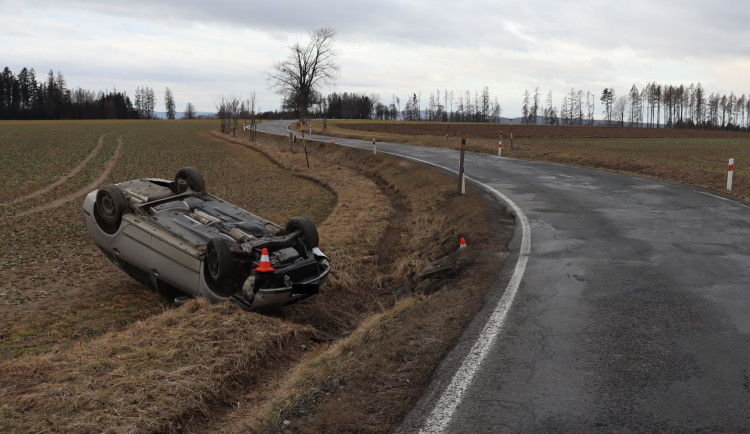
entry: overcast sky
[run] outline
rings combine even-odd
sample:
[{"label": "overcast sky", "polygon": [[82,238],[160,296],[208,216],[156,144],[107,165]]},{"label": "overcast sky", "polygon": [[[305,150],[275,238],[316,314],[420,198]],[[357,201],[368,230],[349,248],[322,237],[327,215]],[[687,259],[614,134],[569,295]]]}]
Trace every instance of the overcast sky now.
[{"label": "overcast sky", "polygon": [[322,89],[324,95],[333,91],[379,94],[383,103],[389,104],[394,93],[403,101],[412,93],[421,93],[424,102],[435,90],[473,93],[487,87],[503,108],[502,116],[519,116],[524,91],[538,87],[543,97],[552,90],[554,105],[559,107],[564,93],[572,88],[600,95],[603,88],[614,87],[617,96],[625,94],[634,83],[639,87],[649,82],[683,85],[701,82],[707,92],[750,94],[750,3],[743,0],[583,0],[469,1],[322,0],[314,1],[150,0],[0,0],[0,60],[16,74],[24,67],[34,68],[39,79],[45,79],[49,69],[62,72],[70,89],[126,91],[132,98],[137,86],[152,87],[158,99],[156,111],[164,111],[163,98],[167,86],[173,92],[179,112],[191,101],[199,111],[215,111],[215,101],[224,95],[245,98],[254,90],[261,110],[279,109],[281,99],[269,90],[266,78],[273,62],[286,58],[289,46],[312,28],[335,27],[341,73],[334,87]]}]

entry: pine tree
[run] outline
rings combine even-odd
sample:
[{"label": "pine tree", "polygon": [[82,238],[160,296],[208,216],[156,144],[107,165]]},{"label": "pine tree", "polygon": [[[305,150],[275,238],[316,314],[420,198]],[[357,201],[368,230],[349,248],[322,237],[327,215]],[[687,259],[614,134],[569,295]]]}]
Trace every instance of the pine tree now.
[{"label": "pine tree", "polygon": [[175,103],[173,95],[170,89],[167,86],[165,93],[164,101],[167,119],[175,119]]}]

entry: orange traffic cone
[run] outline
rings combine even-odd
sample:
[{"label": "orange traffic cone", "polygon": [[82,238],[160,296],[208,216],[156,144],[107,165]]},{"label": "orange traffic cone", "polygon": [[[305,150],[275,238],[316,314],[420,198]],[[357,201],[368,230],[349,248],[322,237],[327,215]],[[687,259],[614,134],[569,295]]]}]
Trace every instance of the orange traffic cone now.
[{"label": "orange traffic cone", "polygon": [[261,272],[269,272],[276,271],[271,265],[270,260],[268,254],[268,249],[263,247],[259,266],[254,271]]},{"label": "orange traffic cone", "polygon": [[462,249],[467,247],[467,245],[464,237],[462,237],[461,236],[460,241],[459,249]]}]

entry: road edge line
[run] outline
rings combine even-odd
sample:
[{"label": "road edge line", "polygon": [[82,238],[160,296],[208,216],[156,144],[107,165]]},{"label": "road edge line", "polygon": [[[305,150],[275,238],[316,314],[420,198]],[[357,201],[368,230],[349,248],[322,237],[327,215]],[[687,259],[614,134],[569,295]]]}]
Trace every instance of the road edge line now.
[{"label": "road edge line", "polygon": [[[525,271],[530,253],[531,237],[530,228],[527,217],[514,201],[494,188],[466,175],[466,179],[474,183],[507,204],[511,209],[522,229],[522,236],[519,256],[510,279],[502,296],[490,315],[468,354],[464,358],[459,368],[454,374],[449,384],[441,394],[439,399],[420,429],[419,433],[444,433],[467,389],[503,327],[509,311],[513,303]],[[416,158],[387,151],[381,151],[382,153],[422,163],[456,174],[455,170],[430,162]],[[364,149],[360,146],[340,143],[336,145]]]},{"label": "road edge line", "polygon": [[422,426],[419,433],[441,433],[445,431],[462,399],[464,394],[503,328],[508,313],[514,301],[525,271],[530,251],[530,227],[526,216],[516,203],[494,188],[467,176],[468,179],[506,203],[511,208],[522,228],[522,240],[518,260],[511,277],[502,296],[493,310],[468,354],[464,357],[463,361]]}]

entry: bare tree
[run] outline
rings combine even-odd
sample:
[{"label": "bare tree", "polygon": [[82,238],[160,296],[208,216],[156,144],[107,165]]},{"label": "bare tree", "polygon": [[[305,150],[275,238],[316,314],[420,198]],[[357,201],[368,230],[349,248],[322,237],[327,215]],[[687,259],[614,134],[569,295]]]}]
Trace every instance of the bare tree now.
[{"label": "bare tree", "polygon": [[312,97],[320,86],[333,84],[341,69],[335,60],[338,53],[334,49],[333,44],[336,33],[333,28],[322,28],[308,32],[309,39],[305,42],[297,41],[291,46],[289,55],[285,60],[274,63],[268,78],[269,86],[286,100],[295,103],[301,122],[306,119],[308,107],[312,104]]},{"label": "bare tree", "polygon": [[570,125],[576,125],[574,124],[582,125],[582,108],[581,91],[576,92],[574,88],[571,88],[567,98],[569,103],[568,108],[569,112],[567,116]]},{"label": "bare tree", "polygon": [[522,123],[526,124],[531,122],[530,121],[530,109],[529,105],[530,103],[528,90],[525,90],[524,93],[523,97],[522,114]]},{"label": "bare tree", "polygon": [[257,125],[257,121],[256,104],[256,93],[254,90],[250,92],[249,97],[247,101],[247,107],[248,113],[250,120],[250,124],[249,128],[250,132],[250,138],[252,141],[256,141]]},{"label": "bare tree", "polygon": [[230,111],[229,105],[228,98],[224,96],[214,97],[213,100],[216,111],[216,113],[220,120],[220,131],[223,133],[227,132],[229,127]]},{"label": "bare tree", "polygon": [[557,116],[556,109],[553,105],[552,91],[550,90],[547,95],[546,100],[546,105],[544,111],[544,123],[551,125],[558,125],[558,120]]},{"label": "bare tree", "polygon": [[628,104],[628,98],[625,96],[619,96],[614,102],[612,108],[613,116],[615,116],[618,123],[618,126],[623,127],[624,125],[625,114],[627,110]]},{"label": "bare tree", "polygon": [[532,104],[529,109],[530,115],[530,120],[532,124],[537,124],[539,107],[540,102],[539,87],[536,87],[533,95]]},{"label": "bare tree", "polygon": [[183,113],[183,118],[186,119],[194,119],[196,114],[195,106],[192,103],[188,102]]}]

